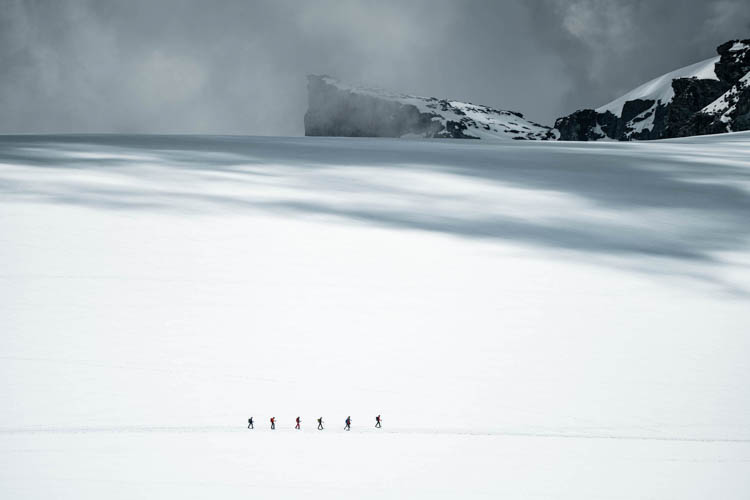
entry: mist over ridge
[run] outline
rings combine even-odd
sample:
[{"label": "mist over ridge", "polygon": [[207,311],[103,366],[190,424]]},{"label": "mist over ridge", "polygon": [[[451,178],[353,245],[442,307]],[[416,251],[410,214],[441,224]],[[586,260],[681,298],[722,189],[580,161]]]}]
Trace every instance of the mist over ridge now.
[{"label": "mist over ridge", "polygon": [[210,5],[194,0],[138,1],[126,2],[78,0],[63,2],[3,0],[0,10],[0,133],[91,132],[192,133],[275,135],[302,135],[306,103],[305,74],[328,73],[347,81],[368,83],[413,94],[449,97],[502,109],[519,110],[533,121],[551,125],[555,118],[585,107],[597,107],[654,76],[711,56],[713,48],[729,38],[745,38],[750,27],[750,11],[743,0],[714,1],[620,2],[607,0],[539,1],[518,3],[472,2],[470,6],[445,1],[379,2],[321,0],[316,2],[226,0]]}]

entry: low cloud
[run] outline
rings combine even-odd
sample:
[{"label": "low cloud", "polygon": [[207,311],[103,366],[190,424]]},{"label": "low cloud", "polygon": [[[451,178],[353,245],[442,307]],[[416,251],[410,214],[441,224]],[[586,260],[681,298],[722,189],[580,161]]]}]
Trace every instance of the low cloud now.
[{"label": "low cloud", "polygon": [[550,124],[556,117],[582,107],[596,107],[649,78],[712,55],[716,45],[730,38],[750,36],[750,13],[745,0],[708,2],[692,1],[534,0],[516,3],[479,0],[466,3],[445,0],[383,1],[224,0],[209,4],[198,0],[133,0],[128,2],[81,0],[51,2],[0,0],[0,133],[51,132],[227,133],[269,135],[302,135],[302,119],[306,106],[306,73],[328,73],[346,80],[412,93],[465,100],[520,112],[537,121]]}]

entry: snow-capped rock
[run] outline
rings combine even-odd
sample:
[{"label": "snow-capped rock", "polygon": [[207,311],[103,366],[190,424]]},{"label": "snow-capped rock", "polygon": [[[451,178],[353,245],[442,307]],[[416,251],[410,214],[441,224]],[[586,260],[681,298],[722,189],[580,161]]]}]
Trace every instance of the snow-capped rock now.
[{"label": "snow-capped rock", "polygon": [[308,80],[308,93],[309,107],[304,119],[306,136],[401,137],[538,140],[557,139],[557,133],[550,128],[525,119],[521,113],[494,109],[489,107],[463,102],[393,93],[385,90],[347,85],[331,77],[323,75],[309,75]]},{"label": "snow-capped rock", "polygon": [[607,104],[596,109],[581,110],[557,120],[555,126],[562,140],[595,140],[606,139],[629,140],[692,136],[750,129],[750,40],[733,40],[717,47],[718,56],[665,74],[646,83]]},{"label": "snow-capped rock", "polygon": [[717,48],[722,57],[716,65],[716,74],[731,86],[726,92],[701,110],[691,122],[688,130],[693,136],[702,133],[716,133],[746,130],[750,129],[750,40],[728,42]]},{"label": "snow-capped rock", "polygon": [[718,56],[672,71],[652,80],[599,108],[580,110],[557,120],[552,128],[529,121],[520,113],[457,101],[400,94],[372,88],[348,85],[328,76],[312,75],[308,77],[309,108],[305,116],[305,134],[310,136],[418,137],[535,140],[646,140],[750,130],[750,39],[728,41],[717,48]]}]

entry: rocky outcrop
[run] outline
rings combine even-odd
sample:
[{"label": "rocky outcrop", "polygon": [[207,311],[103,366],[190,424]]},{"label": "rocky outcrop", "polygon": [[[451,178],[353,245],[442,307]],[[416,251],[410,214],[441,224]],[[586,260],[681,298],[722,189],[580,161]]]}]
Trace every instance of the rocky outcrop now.
[{"label": "rocky outcrop", "polygon": [[[422,113],[416,106],[395,101],[343,91],[328,82],[328,78],[323,76],[308,76],[309,108],[304,118],[305,132],[306,136],[389,137],[400,137],[410,133],[428,136],[434,136],[444,131],[442,125],[433,119],[438,116],[433,113]],[[462,132],[457,130],[446,133],[460,137]]]},{"label": "rocky outcrop", "polygon": [[710,134],[750,129],[750,44],[750,40],[734,40],[717,47],[719,57],[681,69],[647,83],[619,99],[596,110],[590,109],[577,111],[556,121],[555,125],[561,140],[644,140]]},{"label": "rocky outcrop", "polygon": [[675,94],[668,108],[666,119],[665,135],[673,137],[683,135],[681,131],[683,126],[697,113],[717,99],[729,89],[729,85],[725,82],[720,80],[699,79],[694,78],[682,78],[673,80],[672,85]]},{"label": "rocky outcrop", "polygon": [[746,85],[743,91],[738,95],[736,107],[733,117],[734,129],[737,130],[750,130],[750,85]]},{"label": "rocky outcrop", "polygon": [[727,130],[715,129],[709,126],[699,124],[706,121],[705,116],[701,111],[725,93],[730,88],[726,82],[714,80],[702,80],[694,78],[675,79],[672,84],[676,95],[668,107],[666,126],[662,137],[680,137],[696,135],[702,135],[722,132]]},{"label": "rocky outcrop", "polygon": [[569,116],[558,119],[555,124],[555,128],[559,131],[561,140],[572,140],[567,138],[575,137],[578,140],[590,141],[602,139],[606,137],[615,136],[618,119],[612,112],[598,113],[592,109],[586,109],[577,111]]},{"label": "rocky outcrop", "polygon": [[331,77],[323,75],[309,75],[308,80],[308,110],[304,118],[305,136],[388,137],[398,137],[411,136],[436,138],[537,140],[554,139],[558,136],[551,128],[526,120],[521,113],[507,111],[461,102],[391,93],[383,90],[346,85]]},{"label": "rocky outcrop", "polygon": [[715,70],[716,75],[720,80],[733,85],[740,81],[750,70],[750,38],[743,40],[734,40],[726,42],[718,47],[717,51],[720,56],[720,60],[716,63]]}]

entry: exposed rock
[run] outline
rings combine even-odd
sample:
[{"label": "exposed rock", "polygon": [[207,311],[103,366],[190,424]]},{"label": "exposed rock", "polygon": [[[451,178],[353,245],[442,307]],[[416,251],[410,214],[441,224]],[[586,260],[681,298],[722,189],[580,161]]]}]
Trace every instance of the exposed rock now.
[{"label": "exposed rock", "polygon": [[555,123],[555,127],[560,133],[559,140],[569,140],[590,141],[602,139],[608,137],[614,136],[618,118],[613,113],[598,113],[592,109],[578,111],[566,117],[559,118]]},{"label": "exposed rock", "polygon": [[665,131],[659,137],[678,137],[716,133],[701,117],[696,116],[701,110],[713,102],[728,90],[729,85],[722,81],[691,78],[675,79],[672,84],[675,91],[675,96],[668,108]]},{"label": "exposed rock", "polygon": [[308,84],[309,108],[304,118],[305,136],[352,136],[399,137],[409,133],[432,136],[442,131],[443,127],[439,122],[432,120],[439,116],[434,113],[422,113],[416,106],[370,96],[341,91],[337,88],[327,83],[325,77],[309,76]]},{"label": "exposed rock", "polygon": [[737,131],[744,130],[750,130],[750,84],[742,92],[739,96],[736,109],[733,116],[734,120],[733,126],[733,130]]},{"label": "exposed rock", "polygon": [[675,128],[689,120],[691,116],[709,105],[729,89],[729,85],[725,81],[691,78],[683,78],[673,80],[672,84],[675,94],[668,111],[667,118],[667,130]]},{"label": "exposed rock", "polygon": [[645,112],[651,110],[655,104],[654,100],[635,99],[626,102],[623,107],[622,114],[620,118],[622,121],[626,123],[636,118]]},{"label": "exposed rock", "polygon": [[735,84],[750,71],[750,38],[743,40],[732,40],[720,45],[717,49],[718,54],[721,56],[715,67],[716,74],[719,79],[731,85]]}]

